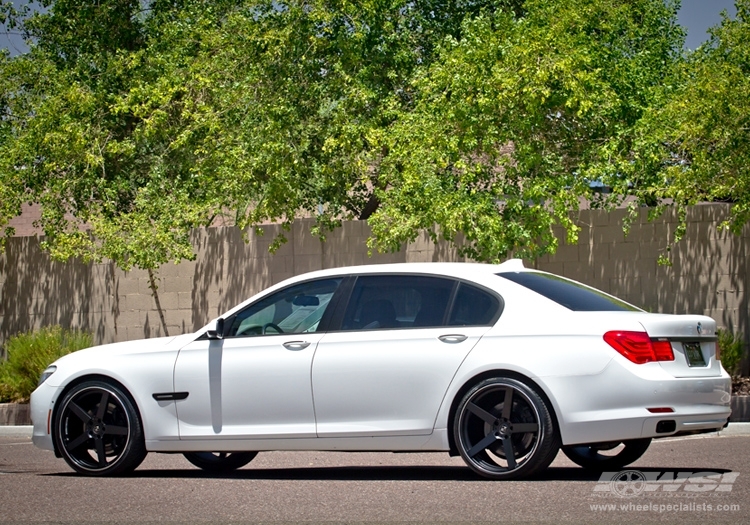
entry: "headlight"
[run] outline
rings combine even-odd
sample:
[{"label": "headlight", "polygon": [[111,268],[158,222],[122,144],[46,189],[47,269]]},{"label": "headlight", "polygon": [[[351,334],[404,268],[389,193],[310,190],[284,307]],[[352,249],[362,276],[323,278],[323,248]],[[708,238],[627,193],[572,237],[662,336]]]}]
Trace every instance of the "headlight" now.
[{"label": "headlight", "polygon": [[56,371],[57,367],[55,365],[51,365],[45,369],[42,373],[39,380],[38,385],[38,386],[42,384]]}]

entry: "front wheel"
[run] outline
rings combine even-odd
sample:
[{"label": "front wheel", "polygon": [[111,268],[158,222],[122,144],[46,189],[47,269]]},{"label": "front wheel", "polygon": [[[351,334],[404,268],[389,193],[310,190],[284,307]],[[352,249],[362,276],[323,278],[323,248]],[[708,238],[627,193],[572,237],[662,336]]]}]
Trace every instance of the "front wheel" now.
[{"label": "front wheel", "polygon": [[638,460],[647,450],[651,442],[651,438],[643,438],[619,442],[599,443],[566,446],[562,447],[563,453],[573,462],[586,469],[602,471],[609,470],[618,470]]},{"label": "front wheel", "polygon": [[65,394],[60,403],[56,414],[53,432],[57,449],[69,465],[79,473],[92,476],[107,476],[127,473],[135,469],[143,460],[147,454],[140,417],[130,397],[118,386],[108,381],[85,381],[75,386]]},{"label": "front wheel", "polygon": [[484,380],[470,389],[459,404],[454,421],[454,437],[459,453],[470,468],[484,477],[501,480],[514,479],[530,475],[547,467],[554,459],[559,449],[559,440],[551,414],[541,396],[530,386],[515,379],[498,377]]},{"label": "front wheel", "polygon": [[247,465],[257,454],[257,452],[191,452],[189,453],[184,453],[185,458],[191,463],[207,472],[214,473],[225,473],[233,471]]}]

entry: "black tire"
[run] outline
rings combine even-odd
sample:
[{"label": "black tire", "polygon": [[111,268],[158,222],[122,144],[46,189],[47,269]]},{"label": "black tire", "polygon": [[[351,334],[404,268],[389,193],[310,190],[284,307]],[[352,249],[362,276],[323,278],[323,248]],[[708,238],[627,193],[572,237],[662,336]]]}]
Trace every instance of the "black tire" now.
[{"label": "black tire", "polygon": [[516,379],[498,377],[483,380],[468,391],[458,405],[453,428],[455,441],[458,451],[468,466],[480,475],[490,479],[507,480],[525,477],[544,469],[553,461],[559,449],[559,438],[550,412],[543,399],[533,388]]},{"label": "black tire", "polygon": [[207,472],[217,474],[230,472],[240,468],[246,465],[255,458],[258,452],[191,452],[189,453],[184,453],[185,458],[191,463]]},{"label": "black tire", "polygon": [[571,461],[584,468],[597,471],[618,470],[638,460],[647,450],[651,442],[651,438],[645,438],[616,442],[563,446],[562,451]]},{"label": "black tire", "polygon": [[91,476],[113,476],[132,472],[143,460],[147,454],[140,417],[130,396],[118,386],[107,381],[91,380],[77,385],[67,392],[60,402],[54,419],[53,436],[58,450],[67,463],[78,473]]}]

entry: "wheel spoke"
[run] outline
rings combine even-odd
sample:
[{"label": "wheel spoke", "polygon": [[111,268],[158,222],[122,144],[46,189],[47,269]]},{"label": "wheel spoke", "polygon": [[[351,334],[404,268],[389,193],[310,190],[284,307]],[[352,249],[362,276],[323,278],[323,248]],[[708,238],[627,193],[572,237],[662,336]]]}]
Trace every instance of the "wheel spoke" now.
[{"label": "wheel spoke", "polygon": [[128,395],[116,385],[104,380],[94,379],[73,386],[60,400],[60,414],[54,416],[53,437],[55,448],[70,466],[77,472],[87,475],[116,475],[132,471],[141,463],[147,453],[137,410]]},{"label": "wheel spoke", "polygon": [[83,433],[73,440],[65,444],[65,448],[70,451],[74,450],[87,441],[88,441],[89,437],[87,433]]},{"label": "wheel spoke", "polygon": [[465,406],[467,410],[481,419],[492,426],[497,419],[498,418],[480,407],[474,403],[469,403]]},{"label": "wheel spoke", "polygon": [[522,433],[526,433],[537,432],[539,428],[538,423],[513,423],[512,426],[512,433],[517,434]]},{"label": "wheel spoke", "polygon": [[485,449],[491,444],[495,442],[498,438],[496,436],[494,432],[490,432],[481,440],[472,447],[467,453],[468,457],[473,457],[480,452]]},{"label": "wheel spoke", "polygon": [[106,456],[105,452],[103,439],[99,438],[94,438],[98,462],[100,467],[105,467],[107,464]]},{"label": "wheel spoke", "polygon": [[511,414],[513,397],[513,393],[514,389],[510,387],[508,387],[503,390],[505,390],[505,394],[503,403],[502,418],[507,419],[505,420],[510,420]]},{"label": "wheel spoke", "polygon": [[503,448],[508,464],[508,469],[513,470],[516,466],[516,464],[513,447],[512,440],[510,436],[503,439]]},{"label": "wheel spoke", "polygon": [[108,425],[105,430],[105,435],[128,435],[128,427]]},{"label": "wheel spoke", "polygon": [[70,412],[79,418],[82,422],[87,422],[93,417],[77,404],[72,401],[69,405]]},{"label": "wheel spoke", "polygon": [[491,479],[515,479],[532,474],[546,467],[552,462],[560,447],[559,442],[560,438],[551,421],[551,415],[544,401],[534,388],[515,378],[492,377],[479,381],[461,399],[453,421],[453,434],[457,450],[467,465],[478,474]]},{"label": "wheel spoke", "polygon": [[99,404],[96,416],[100,421],[104,418],[107,408],[109,400],[109,392],[103,391]]}]

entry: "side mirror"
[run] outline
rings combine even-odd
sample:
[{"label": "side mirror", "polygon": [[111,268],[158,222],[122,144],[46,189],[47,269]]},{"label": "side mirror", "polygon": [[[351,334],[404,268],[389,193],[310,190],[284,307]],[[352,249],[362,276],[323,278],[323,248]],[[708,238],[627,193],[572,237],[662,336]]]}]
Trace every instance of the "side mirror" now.
[{"label": "side mirror", "polygon": [[209,340],[220,340],[224,338],[224,319],[219,317],[216,321],[215,328],[207,330],[206,335]]}]

